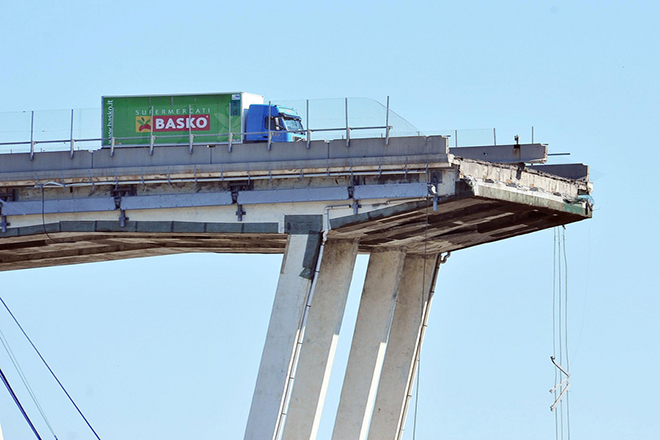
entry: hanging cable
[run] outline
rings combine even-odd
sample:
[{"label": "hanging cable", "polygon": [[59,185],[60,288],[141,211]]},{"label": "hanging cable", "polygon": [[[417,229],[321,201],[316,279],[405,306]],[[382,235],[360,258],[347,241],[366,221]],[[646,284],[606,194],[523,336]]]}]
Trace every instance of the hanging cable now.
[{"label": "hanging cable", "polygon": [[427,327],[432,297],[434,296],[435,284],[440,265],[445,264],[452,252],[446,252],[444,255],[440,254],[436,254],[434,260],[435,263],[430,277],[428,287],[426,284],[427,275],[426,270],[428,257],[427,252],[429,221],[429,201],[427,197],[425,220],[424,255],[422,277],[422,288],[421,327],[415,352],[415,359],[413,362],[413,369],[412,376],[408,384],[407,396],[405,400],[400,427],[396,439],[399,440],[403,437],[403,428],[406,416],[408,412],[409,401],[412,396],[413,382],[415,385],[415,403],[412,439],[416,440],[416,435],[420,382],[421,356],[422,344]]},{"label": "hanging cable", "polygon": [[52,241],[52,237],[48,234],[45,221],[45,199],[44,188],[44,184],[40,184],[41,196],[41,206],[42,210],[41,211],[42,225],[43,231],[48,238]]},{"label": "hanging cable", "polygon": [[32,400],[53,437],[57,440],[58,438],[53,429],[46,415],[30,385],[18,361],[10,347],[8,341],[0,329],[0,341],[5,349],[21,380]]},{"label": "hanging cable", "polygon": [[[553,354],[551,358],[556,358],[557,353],[556,346],[556,305],[557,301],[556,298],[557,266],[557,245],[558,239],[557,228],[553,228],[553,269],[552,292],[552,324]],[[555,424],[555,440],[559,440],[559,417],[557,412],[554,412]],[[558,373],[557,369],[554,369],[554,382],[556,385],[558,378]],[[556,401],[557,395],[555,390],[554,395]]]},{"label": "hanging cable", "polygon": [[[559,360],[560,364],[563,362],[563,336],[562,338],[563,330],[563,317],[562,313],[563,309],[562,305],[563,301],[562,292],[562,274],[561,251],[562,247],[561,238],[558,234],[558,247],[557,251],[558,259],[558,280],[557,285],[558,291],[557,299],[558,297],[558,326],[557,324],[558,332]],[[564,440],[564,415],[563,404],[561,401],[562,390],[560,386],[560,393],[558,397],[560,404],[560,410],[559,414],[561,439]]]},{"label": "hanging cable", "polygon": [[11,311],[5,302],[0,296],[0,301],[30,344],[46,367],[55,380],[67,397],[71,403],[85,422],[91,431],[98,440],[101,440],[99,436],[73,399],[67,391],[61,382],[56,375],[27,334],[17,319]]},{"label": "hanging cable", "polygon": [[570,384],[568,340],[568,265],[567,260],[565,226],[562,226],[561,234],[558,227],[554,229],[553,274],[553,354],[550,359],[555,368],[555,385],[550,391],[554,396],[554,401],[550,408],[555,414],[555,434],[556,440],[564,440],[564,434],[570,440],[570,417],[568,393]]},{"label": "hanging cable", "polygon": [[20,411],[23,416],[28,424],[35,435],[37,439],[42,440],[39,434],[17,397],[1,368],[0,369],[0,378],[6,387]]},{"label": "hanging cable", "polygon": [[[568,377],[570,378],[568,371],[570,370],[568,340],[568,264],[566,246],[566,228],[564,225],[561,230],[562,234],[562,244],[564,264],[564,284],[565,282],[564,291],[565,296],[564,305],[564,326],[565,324],[564,334],[565,340],[564,344],[566,355],[566,368]],[[566,403],[567,440],[570,440],[570,416],[569,395],[567,391],[565,399]]]},{"label": "hanging cable", "polygon": [[[426,200],[425,219],[424,242],[423,268],[421,294],[422,295],[421,308],[420,312],[423,318],[425,310],[424,303],[425,292],[426,270],[427,247],[428,241],[429,217],[429,199],[427,196]],[[416,370],[416,382],[415,405],[413,425],[413,440],[416,440],[416,434],[418,410],[419,392],[420,387],[421,361],[421,344],[419,344],[416,359],[417,366]]]}]

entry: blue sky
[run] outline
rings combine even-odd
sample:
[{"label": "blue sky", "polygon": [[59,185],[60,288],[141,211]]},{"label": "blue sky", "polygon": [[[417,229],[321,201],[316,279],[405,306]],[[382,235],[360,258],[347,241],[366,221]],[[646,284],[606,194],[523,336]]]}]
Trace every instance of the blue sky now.
[{"label": "blue sky", "polygon": [[[659,4],[640,1],[474,2],[295,2],[284,4],[260,1],[225,2],[88,2],[67,0],[47,3],[28,0],[2,3],[0,18],[0,112],[100,107],[101,95],[190,93],[243,90],[265,95],[270,100],[366,97],[383,101],[390,95],[392,109],[426,133],[455,129],[498,129],[498,141],[528,134],[534,125],[536,140],[550,145],[551,152],[571,152],[561,161],[582,162],[592,166],[595,206],[594,219],[567,227],[572,436],[584,439],[657,439],[660,434],[658,317],[660,312],[658,259],[660,212],[654,181],[659,152],[655,144],[660,99]],[[197,254],[0,273],[1,293],[103,439],[136,438],[242,438],[281,259],[277,256],[203,255]],[[416,439],[554,439],[555,426],[552,412],[552,304],[553,232],[545,231],[455,253],[441,269],[422,358],[416,429]],[[92,438],[37,363],[5,313],[0,310],[0,328],[11,343],[60,440]],[[366,263],[359,257],[319,438],[329,439]],[[0,423],[7,440],[32,435],[5,391],[0,390]],[[411,408],[405,438],[412,439],[414,412]],[[6,353],[0,352],[0,367],[12,371]]]}]

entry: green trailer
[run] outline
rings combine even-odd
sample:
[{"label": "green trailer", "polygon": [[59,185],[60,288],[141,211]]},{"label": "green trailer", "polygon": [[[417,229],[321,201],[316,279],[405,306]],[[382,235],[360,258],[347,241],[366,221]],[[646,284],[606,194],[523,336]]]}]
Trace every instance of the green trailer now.
[{"label": "green trailer", "polygon": [[188,144],[211,144],[228,142],[230,133],[232,133],[232,143],[243,142],[245,129],[244,120],[250,105],[263,103],[263,96],[241,92],[227,93],[184,95],[118,96],[103,96],[102,101],[102,128],[103,146],[142,146]]}]

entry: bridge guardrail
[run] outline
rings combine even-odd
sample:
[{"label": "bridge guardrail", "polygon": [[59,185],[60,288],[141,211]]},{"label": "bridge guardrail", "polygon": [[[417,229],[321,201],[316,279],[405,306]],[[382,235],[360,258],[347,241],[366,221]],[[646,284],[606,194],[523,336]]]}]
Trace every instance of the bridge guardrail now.
[{"label": "bridge guardrail", "polygon": [[[130,144],[131,138],[104,139],[98,136],[101,132],[101,108],[81,109],[0,113],[0,154],[30,153],[31,160],[36,153],[50,151],[69,151],[72,158],[76,151],[96,150],[102,148],[102,142],[110,143],[111,155],[115,148],[136,147],[145,148],[145,145]],[[387,105],[365,98],[286,101],[277,101],[283,105],[304,110],[301,114],[307,137],[306,147],[313,140],[345,140],[348,147],[351,139],[381,137],[385,138],[387,143],[390,137],[401,137],[423,135],[419,130],[391,110],[388,97]],[[231,153],[233,144],[241,142],[235,138],[249,133],[226,133],[200,134],[190,133],[187,143],[156,144],[155,139],[180,138],[180,135],[152,134],[150,145],[146,146],[152,155],[154,149],[176,145],[187,145],[191,153],[195,146],[226,146]],[[451,138],[450,145],[458,147],[498,145],[496,129],[433,130],[434,135],[439,134]],[[217,139],[222,136],[229,140],[224,142],[209,142],[204,140]],[[267,144],[270,150],[271,138]],[[271,132],[261,132],[270,136]],[[532,144],[534,137],[532,128]]]}]

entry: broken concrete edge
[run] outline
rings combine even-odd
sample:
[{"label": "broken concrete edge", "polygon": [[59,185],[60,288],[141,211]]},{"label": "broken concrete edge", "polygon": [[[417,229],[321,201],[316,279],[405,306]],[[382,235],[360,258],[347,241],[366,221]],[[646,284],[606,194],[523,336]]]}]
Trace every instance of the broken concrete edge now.
[{"label": "broken concrete edge", "polygon": [[533,165],[527,168],[533,170],[568,179],[585,182],[589,182],[590,176],[589,166],[581,163],[572,163],[570,164],[553,164]]},{"label": "broken concrete edge", "polygon": [[568,199],[576,199],[582,195],[589,195],[593,188],[591,182],[563,177],[537,170],[522,163],[518,164],[502,164],[455,157],[450,157],[452,165],[458,169],[460,177],[470,182],[498,183],[524,190],[547,192],[555,195],[559,194]]},{"label": "broken concrete edge", "polygon": [[475,196],[487,199],[526,205],[532,207],[580,215],[585,218],[592,218],[592,206],[590,201],[582,198],[568,198],[560,194],[550,194],[541,192],[523,191],[513,191],[509,188],[506,189],[498,188],[497,185],[480,182],[472,187]]}]

